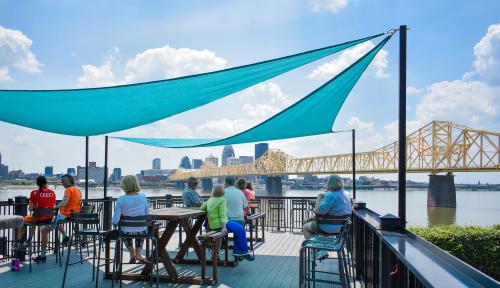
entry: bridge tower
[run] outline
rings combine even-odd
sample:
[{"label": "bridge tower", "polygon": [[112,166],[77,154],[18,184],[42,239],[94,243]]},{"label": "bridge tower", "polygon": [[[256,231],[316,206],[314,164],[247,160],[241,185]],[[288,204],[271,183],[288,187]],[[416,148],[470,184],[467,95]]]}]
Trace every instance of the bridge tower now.
[{"label": "bridge tower", "polygon": [[281,195],[282,193],[282,180],[280,176],[270,176],[266,177],[266,190],[269,195]]},{"label": "bridge tower", "polygon": [[445,175],[430,174],[429,177],[427,204],[428,207],[445,207],[456,208],[456,190],[454,180],[454,175],[450,172]]},{"label": "bridge tower", "polygon": [[204,192],[211,192],[213,188],[213,182],[211,178],[207,178],[209,179],[202,179],[202,188]]}]

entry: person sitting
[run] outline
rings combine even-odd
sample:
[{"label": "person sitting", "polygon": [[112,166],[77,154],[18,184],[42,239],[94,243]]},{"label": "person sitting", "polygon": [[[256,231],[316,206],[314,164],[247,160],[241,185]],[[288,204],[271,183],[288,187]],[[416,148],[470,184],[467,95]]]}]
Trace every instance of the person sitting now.
[{"label": "person sitting", "polygon": [[224,198],[226,199],[227,207],[227,213],[228,221],[226,225],[227,231],[234,233],[234,247],[233,254],[236,256],[242,256],[249,261],[253,261],[254,257],[248,253],[248,244],[246,238],[244,214],[244,209],[248,209],[248,203],[242,191],[234,187],[236,180],[235,176],[225,176],[225,185]]},{"label": "person sitting", "polygon": [[[337,175],[332,175],[328,177],[324,187],[325,193],[318,194],[315,205],[314,212],[317,215],[326,215],[341,216],[350,215],[352,212],[351,200],[348,193],[343,190],[343,183],[341,178]],[[321,231],[328,234],[334,234],[339,232],[342,226],[343,225],[325,224],[317,224],[316,221],[312,221],[304,224],[302,231],[306,240],[310,239],[315,234]]]},{"label": "person sitting", "polygon": [[198,179],[194,177],[189,177],[188,179],[187,186],[183,192],[182,196],[184,207],[199,207],[201,206],[203,202],[196,190],[198,183]]},{"label": "person sitting", "polygon": [[[38,208],[46,208],[53,209],[55,205],[56,201],[56,196],[54,191],[48,188],[48,182],[46,176],[37,176],[36,182],[38,189],[31,192],[29,199],[29,204],[28,208],[31,213]],[[28,224],[29,223],[47,223],[47,225],[50,225],[52,221],[53,216],[48,216],[36,217],[36,215],[28,215],[24,217],[24,223]],[[40,255],[35,258],[36,262],[40,261],[45,262],[46,258],[46,250],[48,238],[48,234],[42,233],[41,238],[41,246]],[[19,229],[19,232],[14,245],[18,247],[21,246],[21,241],[24,236],[26,227],[24,226]],[[32,236],[35,228],[33,225],[30,232]]]},{"label": "person sitting", "polygon": [[[64,220],[70,217],[72,213],[79,213],[81,209],[82,203],[82,198],[81,191],[75,186],[75,182],[74,177],[68,174],[64,174],[61,178],[61,183],[65,189],[63,198],[61,202],[55,207],[59,209],[59,214],[52,220],[52,224],[55,225],[56,221]],[[63,243],[67,243],[69,239],[62,225],[58,225],[58,227],[44,227],[42,230],[42,237],[44,234],[48,235],[53,229],[57,229],[62,235]],[[42,244],[42,249],[46,248]]]},{"label": "person sitting", "polygon": [[253,214],[256,207],[257,209],[257,205],[255,202],[256,196],[252,186],[251,182],[248,181],[247,180],[245,189],[243,190],[243,194],[244,193],[248,203],[249,203],[249,207],[252,212]]},{"label": "person sitting", "polygon": [[228,220],[226,210],[226,200],[224,197],[224,187],[221,185],[214,185],[211,196],[206,202],[205,201],[199,209],[207,212],[208,226],[210,230],[220,230],[223,232],[227,232],[226,227]]},{"label": "person sitting", "polygon": [[[122,178],[121,187],[125,194],[120,196],[116,201],[115,212],[112,219],[113,225],[118,225],[120,220],[121,216],[143,216],[148,215],[148,205],[146,195],[140,192],[140,187],[135,176],[133,175],[127,175]],[[149,262],[143,258],[141,254],[143,243],[143,239],[135,239],[135,250],[132,241],[133,237],[147,232],[147,226],[142,227],[125,227],[121,228],[121,232],[131,236],[130,238],[126,238],[125,243],[130,255],[129,263],[133,265],[137,261],[144,264]]]}]

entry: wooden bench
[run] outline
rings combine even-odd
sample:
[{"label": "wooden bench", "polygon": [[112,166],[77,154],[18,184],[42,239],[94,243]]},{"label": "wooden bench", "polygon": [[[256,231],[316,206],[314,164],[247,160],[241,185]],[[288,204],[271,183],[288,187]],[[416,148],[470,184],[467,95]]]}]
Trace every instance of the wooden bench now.
[{"label": "wooden bench", "polygon": [[[249,228],[250,236],[249,243],[250,241],[250,249],[253,251],[255,247],[256,247],[264,243],[265,239],[265,222],[266,214],[264,213],[257,213],[255,214],[247,215],[246,222]],[[262,232],[261,238],[259,238],[259,224],[261,228],[261,234]],[[255,231],[255,239],[254,236],[254,229]]]},{"label": "wooden bench", "polygon": [[[212,277],[209,279],[213,282],[212,284],[217,283],[217,269],[218,259],[220,248],[224,239],[227,238],[227,232],[215,231],[211,231],[207,233],[199,236],[198,235],[198,239],[201,243],[202,251],[201,266],[202,264],[201,273],[201,278],[206,280],[206,266],[207,262],[206,255],[206,248],[211,247],[212,249],[211,266],[212,264]],[[225,255],[224,264],[226,267],[228,260],[228,248],[225,244]]]}]

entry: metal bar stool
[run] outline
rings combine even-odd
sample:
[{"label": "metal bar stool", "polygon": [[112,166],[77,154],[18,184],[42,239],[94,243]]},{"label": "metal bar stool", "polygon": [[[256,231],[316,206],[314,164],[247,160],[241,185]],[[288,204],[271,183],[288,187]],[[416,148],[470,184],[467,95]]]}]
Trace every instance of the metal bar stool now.
[{"label": "metal bar stool", "polygon": [[[100,228],[100,223],[99,214],[95,213],[72,213],[71,215],[73,226],[73,232],[70,237],[68,245],[68,249],[67,256],[63,278],[62,287],[64,287],[66,279],[67,271],[69,266],[79,263],[82,265],[83,261],[92,259],[92,282],[95,279],[96,267],[95,263],[97,258],[96,255],[97,251],[96,246],[96,238],[98,238],[100,243],[102,240],[102,236]],[[83,243],[81,238],[86,238],[91,236],[93,239],[93,253],[92,257],[83,258],[81,243]],[[80,261],[70,263],[69,261],[71,250],[75,240],[80,250]]]},{"label": "metal bar stool", "polygon": [[[116,274],[116,270],[118,267],[118,273],[122,274],[123,260],[123,240],[131,238],[138,239],[151,240],[155,248],[153,250],[154,254],[151,260],[153,261],[156,268],[156,285],[158,288],[159,282],[158,247],[158,240],[155,231],[156,227],[154,219],[151,215],[135,216],[124,216],[122,215],[119,222],[118,237],[115,246],[115,255],[113,264],[112,283],[112,288],[114,285]],[[123,231],[123,228],[136,228],[141,227],[147,228],[144,233],[131,234]],[[152,286],[153,280],[153,274],[149,275]],[[122,287],[122,282],[120,278],[120,287]]]}]

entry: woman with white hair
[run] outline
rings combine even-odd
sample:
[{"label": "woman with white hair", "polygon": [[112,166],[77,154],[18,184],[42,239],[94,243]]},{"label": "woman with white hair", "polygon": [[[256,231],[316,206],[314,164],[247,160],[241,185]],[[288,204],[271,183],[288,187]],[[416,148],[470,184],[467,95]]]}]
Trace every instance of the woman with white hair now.
[{"label": "woman with white hair", "polygon": [[[350,198],[348,193],[343,190],[343,183],[341,178],[337,175],[330,175],[325,184],[324,189],[325,193],[320,193],[317,198],[314,210],[316,215],[326,215],[339,216],[350,215],[352,212],[352,207]],[[320,231],[329,234],[334,234],[340,232],[341,225],[323,224],[317,224],[316,221],[312,221],[305,224],[304,225],[302,230],[305,238],[309,240],[312,236]]]}]

